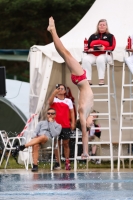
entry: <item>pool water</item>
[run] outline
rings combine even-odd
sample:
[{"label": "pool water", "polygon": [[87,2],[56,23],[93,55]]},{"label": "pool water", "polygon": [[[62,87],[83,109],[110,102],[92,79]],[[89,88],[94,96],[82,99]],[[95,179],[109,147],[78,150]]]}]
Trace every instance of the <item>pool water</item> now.
[{"label": "pool water", "polygon": [[65,200],[63,199],[70,200],[133,200],[133,173],[96,173],[92,172],[84,173],[72,173],[36,173],[30,174],[32,173],[26,174],[0,174],[0,200],[8,200],[6,199],[15,200],[46,200],[44,199],[51,200]]}]

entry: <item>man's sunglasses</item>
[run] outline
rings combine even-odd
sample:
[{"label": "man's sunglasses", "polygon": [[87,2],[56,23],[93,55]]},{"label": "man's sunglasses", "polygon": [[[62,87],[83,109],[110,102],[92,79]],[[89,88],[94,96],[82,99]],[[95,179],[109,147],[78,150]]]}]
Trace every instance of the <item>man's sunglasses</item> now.
[{"label": "man's sunglasses", "polygon": [[48,112],[47,115],[55,115],[55,113],[52,113]]}]

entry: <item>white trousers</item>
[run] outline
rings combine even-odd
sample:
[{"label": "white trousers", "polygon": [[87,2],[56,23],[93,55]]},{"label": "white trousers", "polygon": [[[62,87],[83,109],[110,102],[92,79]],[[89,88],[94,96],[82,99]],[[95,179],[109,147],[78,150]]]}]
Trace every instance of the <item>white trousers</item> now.
[{"label": "white trousers", "polygon": [[[84,53],[82,61],[82,65],[83,69],[87,70],[86,71],[87,79],[90,80],[91,80],[92,74],[92,65],[95,64],[96,64],[98,72],[98,75],[99,79],[104,79],[105,74],[106,60],[106,54],[102,54],[98,56],[96,56],[92,54],[88,54]],[[111,65],[112,61],[112,57],[109,55],[107,55],[107,60]]]},{"label": "white trousers", "polygon": [[131,73],[133,74],[133,55],[132,55],[129,57],[125,58],[126,63]]}]

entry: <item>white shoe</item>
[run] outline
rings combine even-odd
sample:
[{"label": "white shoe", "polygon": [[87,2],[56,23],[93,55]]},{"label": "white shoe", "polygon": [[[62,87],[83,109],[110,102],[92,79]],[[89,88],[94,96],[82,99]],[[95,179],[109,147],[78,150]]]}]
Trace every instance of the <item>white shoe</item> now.
[{"label": "white shoe", "polygon": [[53,170],[60,170],[61,168],[58,162],[56,162],[53,167]]},{"label": "white shoe", "polygon": [[97,165],[101,164],[101,161],[100,160],[97,160],[95,164],[99,164]]}]

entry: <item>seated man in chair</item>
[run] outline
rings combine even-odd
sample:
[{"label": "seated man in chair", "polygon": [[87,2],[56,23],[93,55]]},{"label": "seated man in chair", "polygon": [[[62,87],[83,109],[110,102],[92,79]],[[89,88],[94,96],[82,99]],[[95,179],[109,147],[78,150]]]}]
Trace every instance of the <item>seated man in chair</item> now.
[{"label": "seated man in chair", "polygon": [[52,137],[55,137],[59,135],[61,131],[62,128],[60,124],[59,124],[55,121],[56,113],[55,109],[51,108],[50,107],[47,111],[47,120],[41,121],[38,124],[34,132],[34,136],[32,140],[24,145],[18,146],[16,146],[16,152],[22,151],[26,148],[30,146],[32,146],[33,152],[33,165],[32,172],[38,171],[38,158],[39,154],[38,153],[40,144],[42,145],[51,140]]}]

